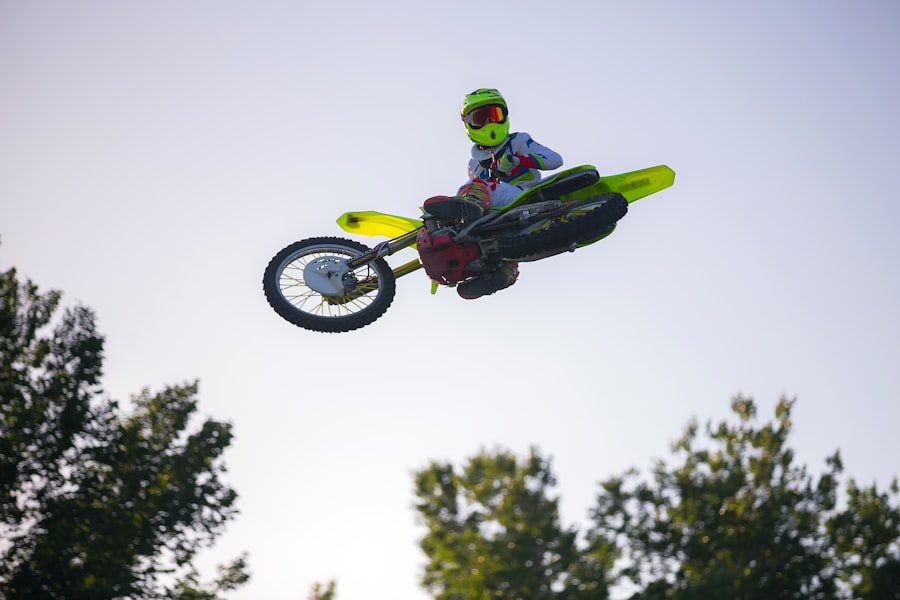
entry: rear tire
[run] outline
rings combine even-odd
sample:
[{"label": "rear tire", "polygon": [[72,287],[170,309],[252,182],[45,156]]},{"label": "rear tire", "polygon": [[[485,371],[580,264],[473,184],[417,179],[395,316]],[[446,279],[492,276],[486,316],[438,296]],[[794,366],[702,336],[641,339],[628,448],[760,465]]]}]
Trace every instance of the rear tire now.
[{"label": "rear tire", "polygon": [[572,210],[541,227],[523,234],[499,238],[498,243],[499,254],[505,259],[522,260],[534,255],[547,255],[575,247],[580,243],[598,239],[611,232],[617,221],[624,217],[628,209],[628,202],[621,194],[610,192],[588,202],[578,203]]},{"label": "rear tire", "polygon": [[311,288],[305,281],[304,270],[311,261],[326,258],[342,261],[367,252],[369,248],[357,242],[337,237],[318,237],[296,242],[283,249],[271,259],[264,273],[263,288],[266,299],[275,312],[294,325],[310,330],[330,333],[351,331],[372,323],[385,312],[392,302],[396,289],[394,274],[383,258],[376,259],[344,275],[346,292],[341,296],[323,294]]}]

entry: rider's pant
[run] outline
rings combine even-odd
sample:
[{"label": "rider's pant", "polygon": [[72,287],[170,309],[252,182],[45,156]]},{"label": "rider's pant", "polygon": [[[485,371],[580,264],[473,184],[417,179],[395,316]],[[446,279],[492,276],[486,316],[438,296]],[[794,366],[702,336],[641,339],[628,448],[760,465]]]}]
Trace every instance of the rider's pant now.
[{"label": "rider's pant", "polygon": [[[492,182],[486,182],[491,192],[490,205],[491,209],[503,209],[515,199],[523,190],[515,185],[504,182]],[[468,182],[460,188],[459,193],[469,186],[472,182]]]}]

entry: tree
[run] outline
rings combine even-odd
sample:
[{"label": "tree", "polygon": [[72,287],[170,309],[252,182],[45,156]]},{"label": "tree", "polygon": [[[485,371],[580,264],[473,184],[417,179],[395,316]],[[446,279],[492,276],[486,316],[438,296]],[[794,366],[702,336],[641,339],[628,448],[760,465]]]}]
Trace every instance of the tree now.
[{"label": "tree", "polygon": [[576,532],[559,525],[558,500],[549,494],[556,483],[550,462],[534,449],[521,461],[507,451],[482,452],[472,458],[459,473],[448,463],[433,462],[415,475],[416,505],[420,517],[427,530],[420,544],[428,559],[423,578],[424,587],[439,600],[488,599],[566,599],[606,597],[605,570],[611,563],[611,555],[598,546],[595,552],[579,553],[576,544]]},{"label": "tree", "polygon": [[885,496],[878,496],[874,488],[860,495],[851,479],[848,508],[843,511],[835,510],[842,463],[837,452],[827,459],[828,470],[815,480],[803,466],[795,466],[793,451],[787,446],[793,402],[783,398],[776,408],[776,423],[754,428],[755,406],[752,400],[737,396],[731,406],[740,419],[738,427],[723,423],[705,428],[713,447],[707,448],[697,446],[697,424],[693,421],[672,449],[679,460],[672,468],[658,461],[651,482],[643,481],[634,470],[604,482],[593,517],[595,525],[588,536],[591,543],[609,544],[611,540],[626,551],[615,576],[639,587],[634,599],[667,598],[684,599],[724,597],[746,600],[849,597],[848,585],[854,585],[854,598],[897,598],[899,518]]},{"label": "tree", "polygon": [[[859,488],[854,480],[850,480],[847,487],[847,508],[827,519],[827,532],[834,556],[835,570],[840,580],[850,586],[854,598],[900,598],[900,510],[887,493],[879,493],[874,484],[867,488]],[[890,486],[890,493],[896,498],[899,489],[895,479]]]},{"label": "tree", "polygon": [[225,467],[221,456],[232,440],[231,425],[208,419],[192,430],[189,426],[197,407],[197,383],[168,387],[155,395],[146,390],[133,399],[133,411],[124,415],[116,402],[102,398],[101,383],[104,338],[96,332],[94,314],[80,305],[55,318],[61,295],[57,292],[41,293],[30,281],[20,285],[14,268],[0,275],[0,556],[0,596],[6,599],[48,597],[216,598],[218,593],[239,586],[249,578],[243,556],[223,568],[217,581],[201,585],[191,562],[202,547],[212,542],[235,513],[236,493],[220,479]]},{"label": "tree", "polygon": [[582,533],[560,527],[556,499],[550,495],[556,483],[550,463],[534,449],[522,460],[506,451],[480,452],[458,471],[449,464],[434,462],[415,475],[418,513],[427,530],[420,544],[428,559],[422,585],[439,600],[505,598],[579,600],[608,598],[608,590],[632,594],[631,600],[761,599],[900,599],[900,511],[896,479],[885,494],[874,486],[860,487],[850,478],[843,495],[839,484],[843,466],[838,452],[827,458],[825,472],[815,477],[796,462],[789,444],[793,400],[781,399],[776,408],[774,421],[757,426],[755,402],[739,395],[731,403],[739,423],[706,424],[704,441],[694,420],[674,445],[671,465],[658,460],[647,480],[635,468],[602,482],[588,530]]}]

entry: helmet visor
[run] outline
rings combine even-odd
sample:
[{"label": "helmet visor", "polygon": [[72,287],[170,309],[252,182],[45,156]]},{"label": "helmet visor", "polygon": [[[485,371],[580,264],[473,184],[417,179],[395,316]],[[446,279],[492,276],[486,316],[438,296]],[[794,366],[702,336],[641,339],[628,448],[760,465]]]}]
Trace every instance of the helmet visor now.
[{"label": "helmet visor", "polygon": [[498,104],[492,104],[476,108],[463,116],[463,121],[469,125],[472,129],[479,129],[490,123],[496,123],[500,124],[505,123],[507,116],[507,111],[506,107]]}]

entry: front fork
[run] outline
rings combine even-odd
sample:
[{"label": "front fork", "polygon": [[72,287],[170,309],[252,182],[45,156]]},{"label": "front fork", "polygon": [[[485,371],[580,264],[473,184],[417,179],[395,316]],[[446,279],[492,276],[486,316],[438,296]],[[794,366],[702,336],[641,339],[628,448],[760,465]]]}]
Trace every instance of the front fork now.
[{"label": "front fork", "polygon": [[[415,246],[419,231],[423,228],[419,228],[396,238],[380,243],[367,252],[347,261],[347,265],[353,270],[376,259],[391,255],[400,250],[410,247]],[[422,268],[420,260],[416,258],[392,270],[395,277],[401,277]]]}]

